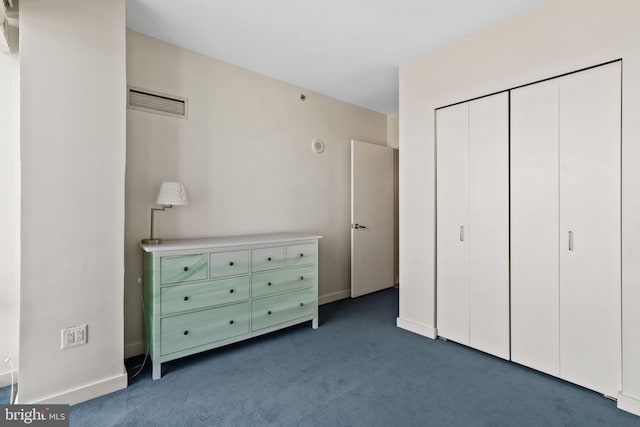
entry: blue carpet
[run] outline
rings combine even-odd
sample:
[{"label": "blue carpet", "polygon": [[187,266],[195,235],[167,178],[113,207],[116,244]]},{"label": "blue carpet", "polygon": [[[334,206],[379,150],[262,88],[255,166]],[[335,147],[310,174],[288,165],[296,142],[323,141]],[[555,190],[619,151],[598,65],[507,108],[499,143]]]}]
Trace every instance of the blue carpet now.
[{"label": "blue carpet", "polygon": [[[164,364],[162,380],[151,381],[150,365],[124,390],[73,406],[71,410],[71,426],[403,426],[640,426],[640,418],[617,409],[615,403],[596,393],[526,368],[447,341],[427,339],[395,327],[398,302],[398,290],[391,289],[353,300],[343,300],[320,307],[320,329],[312,330],[309,323],[247,341]],[[127,361],[129,371],[142,360],[138,357]],[[2,389],[0,399],[9,392]]]},{"label": "blue carpet", "polygon": [[2,387],[4,388],[0,388],[0,404],[6,404],[10,402],[10,387]]}]

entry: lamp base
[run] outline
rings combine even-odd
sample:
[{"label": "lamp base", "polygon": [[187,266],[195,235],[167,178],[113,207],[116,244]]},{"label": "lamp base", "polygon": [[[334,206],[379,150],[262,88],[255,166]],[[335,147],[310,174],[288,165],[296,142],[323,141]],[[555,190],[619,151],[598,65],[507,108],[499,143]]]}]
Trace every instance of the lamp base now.
[{"label": "lamp base", "polygon": [[160,239],[144,239],[140,241],[142,242],[140,243],[145,244],[159,244],[163,241]]}]

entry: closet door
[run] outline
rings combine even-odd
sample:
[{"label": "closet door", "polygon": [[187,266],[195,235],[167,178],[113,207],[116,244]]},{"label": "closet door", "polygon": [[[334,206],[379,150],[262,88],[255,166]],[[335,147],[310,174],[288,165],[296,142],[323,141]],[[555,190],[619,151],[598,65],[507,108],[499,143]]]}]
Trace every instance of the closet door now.
[{"label": "closet door", "polygon": [[560,376],[559,343],[559,223],[559,193],[558,104],[559,80],[553,80],[524,87],[511,92],[511,260],[511,360],[555,376]]},{"label": "closet door", "polygon": [[560,355],[561,378],[614,397],[620,389],[621,339],[621,226],[620,222],[621,186],[620,150],[621,108],[621,64],[618,62],[561,78],[559,101],[560,131]]},{"label": "closet door", "polygon": [[504,358],[509,358],[508,203],[508,93],[503,93],[442,109],[437,111],[437,324],[438,335]]},{"label": "closet door", "polygon": [[611,396],[615,395],[620,388],[621,347],[620,194],[621,64],[617,62],[511,91],[511,326],[512,360]]},{"label": "closet door", "polygon": [[437,141],[437,326],[439,335],[463,344],[469,345],[469,247],[468,243],[469,223],[469,140],[468,102],[439,110],[436,113]]},{"label": "closet door", "polygon": [[469,326],[470,346],[509,360],[509,170],[509,100],[507,92],[469,102],[469,301]]}]

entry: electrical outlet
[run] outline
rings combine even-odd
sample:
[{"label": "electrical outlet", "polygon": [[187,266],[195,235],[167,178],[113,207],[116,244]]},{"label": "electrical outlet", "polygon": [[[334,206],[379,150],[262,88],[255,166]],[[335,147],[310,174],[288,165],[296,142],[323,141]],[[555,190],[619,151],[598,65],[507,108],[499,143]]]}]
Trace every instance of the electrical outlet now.
[{"label": "electrical outlet", "polygon": [[86,324],[78,327],[74,330],[75,335],[74,340],[76,345],[86,344],[87,342],[87,326]]},{"label": "electrical outlet", "polygon": [[65,349],[88,343],[87,342],[87,338],[88,326],[88,324],[81,325],[62,329],[62,349]]},{"label": "electrical outlet", "polygon": [[63,329],[62,332],[62,349],[68,348],[74,345],[75,337],[74,333],[70,328],[68,329]]}]

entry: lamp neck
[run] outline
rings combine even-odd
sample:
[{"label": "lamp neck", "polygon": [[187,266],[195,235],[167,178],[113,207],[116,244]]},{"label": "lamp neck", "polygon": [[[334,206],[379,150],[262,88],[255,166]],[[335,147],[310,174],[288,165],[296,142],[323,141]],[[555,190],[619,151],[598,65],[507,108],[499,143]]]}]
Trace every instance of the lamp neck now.
[{"label": "lamp neck", "polygon": [[162,208],[151,208],[151,218],[150,229],[150,239],[152,240],[156,239],[154,237],[154,233],[155,213],[157,211],[165,211],[165,209],[170,208],[173,206],[171,205],[163,205]]}]

